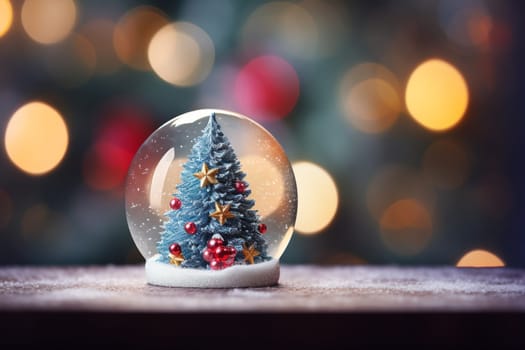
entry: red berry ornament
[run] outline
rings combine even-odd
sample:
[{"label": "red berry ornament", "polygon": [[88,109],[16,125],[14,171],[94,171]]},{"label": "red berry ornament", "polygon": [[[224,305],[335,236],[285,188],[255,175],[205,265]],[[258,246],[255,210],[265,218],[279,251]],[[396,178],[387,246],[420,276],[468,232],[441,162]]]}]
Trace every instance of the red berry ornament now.
[{"label": "red berry ornament", "polygon": [[224,241],[222,239],[218,238],[212,238],[208,241],[207,246],[208,248],[213,249],[217,248],[218,247],[223,245],[224,243]]},{"label": "red berry ornament", "polygon": [[267,226],[264,224],[262,223],[258,225],[258,230],[261,234],[265,234],[267,230]]},{"label": "red berry ornament", "polygon": [[212,260],[209,265],[212,270],[220,270],[225,268],[226,267],[224,263],[218,260]]},{"label": "red berry ornament", "polygon": [[203,258],[206,262],[210,263],[215,259],[215,255],[213,251],[209,249],[205,249],[203,253]]},{"label": "red berry ornament", "polygon": [[231,266],[234,262],[237,252],[235,248],[231,246],[224,245],[224,241],[221,236],[217,234],[212,237],[207,244],[207,248],[203,252],[203,259],[209,263],[210,269],[215,270],[220,270]]},{"label": "red berry ornament", "polygon": [[170,208],[174,210],[178,210],[180,209],[182,204],[181,200],[176,197],[174,197],[170,200],[169,204]]},{"label": "red berry ornament", "polygon": [[169,246],[169,250],[170,254],[177,256],[179,256],[181,253],[181,248],[179,244],[178,243],[174,243]]},{"label": "red berry ornament", "polygon": [[184,228],[187,233],[192,235],[196,233],[197,231],[197,227],[195,223],[193,222],[189,222],[185,224]]},{"label": "red berry ornament", "polygon": [[225,262],[229,260],[231,260],[230,257],[235,257],[236,253],[236,249],[234,247],[228,246],[220,246],[215,249],[215,259]]},{"label": "red berry ornament", "polygon": [[237,193],[241,193],[241,194],[245,192],[246,188],[246,184],[244,182],[240,181],[236,181],[234,185],[235,189]]}]

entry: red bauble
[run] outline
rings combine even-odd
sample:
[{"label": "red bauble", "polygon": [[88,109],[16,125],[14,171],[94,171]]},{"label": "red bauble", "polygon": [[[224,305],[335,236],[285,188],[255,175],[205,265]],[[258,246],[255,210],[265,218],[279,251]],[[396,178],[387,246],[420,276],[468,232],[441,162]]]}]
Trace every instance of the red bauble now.
[{"label": "red bauble", "polygon": [[222,261],[227,259],[228,257],[227,250],[226,252],[226,247],[222,246],[217,246],[219,247],[215,248],[214,253],[216,259]]},{"label": "red bauble", "polygon": [[178,243],[174,243],[169,246],[169,252],[174,255],[177,256],[179,256],[181,253],[181,248],[179,244]]},{"label": "red bauble", "polygon": [[224,243],[224,241],[222,239],[218,238],[212,238],[208,241],[207,246],[208,248],[213,249],[223,245]]},{"label": "red bauble", "polygon": [[185,224],[184,228],[187,233],[192,235],[196,233],[197,231],[197,227],[195,223],[193,222],[189,222]]},{"label": "red bauble", "polygon": [[224,246],[225,242],[220,235],[216,234],[209,240],[207,244],[207,248],[203,251],[202,255],[204,260],[209,263],[210,269],[215,270],[220,270],[232,266],[234,262],[237,251],[233,246]]},{"label": "red bauble", "polygon": [[212,260],[209,265],[212,270],[220,270],[225,268],[229,266],[227,266],[222,262],[218,260]]},{"label": "red bauble", "polygon": [[215,255],[213,251],[209,249],[205,249],[203,253],[203,258],[206,262],[210,263],[211,262],[215,259]]},{"label": "red bauble", "polygon": [[214,249],[215,258],[221,261],[225,262],[231,260],[231,258],[235,258],[235,256],[237,252],[235,248],[231,246],[220,246]]},{"label": "red bauble", "polygon": [[246,188],[246,184],[243,182],[238,180],[238,181],[235,182],[234,186],[237,193],[241,193],[241,194],[245,192]]},{"label": "red bauble", "polygon": [[170,208],[174,210],[176,210],[180,209],[182,204],[181,200],[176,197],[174,197],[170,200],[169,204]]},{"label": "red bauble", "polygon": [[267,230],[267,226],[264,224],[262,223],[258,225],[258,230],[261,234],[265,234]]}]

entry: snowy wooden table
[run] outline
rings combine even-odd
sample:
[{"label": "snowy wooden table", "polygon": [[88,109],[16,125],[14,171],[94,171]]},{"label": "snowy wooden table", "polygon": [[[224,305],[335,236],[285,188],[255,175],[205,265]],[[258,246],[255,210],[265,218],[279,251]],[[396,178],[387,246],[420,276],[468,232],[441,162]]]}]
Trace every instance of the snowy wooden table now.
[{"label": "snowy wooden table", "polygon": [[417,268],[399,267],[346,267],[282,266],[279,286],[263,288],[229,289],[191,289],[158,287],[145,284],[144,266],[97,266],[93,267],[0,267],[0,342],[18,342],[41,343],[54,340],[81,339],[86,342],[157,343],[178,335],[243,335],[268,341],[275,338],[297,336],[296,340],[334,342],[345,336],[355,344],[374,342],[402,343],[406,342],[423,343],[436,341],[444,343],[477,341],[523,345],[525,341],[525,270],[505,268],[497,269]]}]

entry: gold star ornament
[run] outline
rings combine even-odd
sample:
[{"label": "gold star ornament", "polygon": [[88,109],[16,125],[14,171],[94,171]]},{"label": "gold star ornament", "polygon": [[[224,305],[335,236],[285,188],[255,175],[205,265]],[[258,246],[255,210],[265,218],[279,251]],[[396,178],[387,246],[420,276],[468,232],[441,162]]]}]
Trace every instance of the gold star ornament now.
[{"label": "gold star ornament", "polygon": [[183,255],[182,254],[176,255],[170,253],[169,256],[170,260],[170,264],[173,264],[177,266],[181,266],[179,265],[185,260]]},{"label": "gold star ornament", "polygon": [[193,174],[193,176],[194,176],[200,180],[200,187],[203,188],[209,185],[210,184],[214,184],[218,183],[216,176],[219,170],[218,168],[208,169],[208,165],[204,162],[202,165],[201,171]]},{"label": "gold star ornament", "polygon": [[248,248],[243,242],[243,247],[244,261],[246,261],[250,263],[250,264],[254,264],[254,259],[255,257],[260,255],[260,252],[255,249],[254,244],[253,244]]},{"label": "gold star ornament", "polygon": [[216,211],[210,214],[210,217],[212,217],[218,220],[221,226],[222,225],[227,221],[225,220],[233,218],[236,216],[234,214],[230,212],[230,204],[224,205],[226,206],[222,206],[217,202],[215,202],[215,207]]}]

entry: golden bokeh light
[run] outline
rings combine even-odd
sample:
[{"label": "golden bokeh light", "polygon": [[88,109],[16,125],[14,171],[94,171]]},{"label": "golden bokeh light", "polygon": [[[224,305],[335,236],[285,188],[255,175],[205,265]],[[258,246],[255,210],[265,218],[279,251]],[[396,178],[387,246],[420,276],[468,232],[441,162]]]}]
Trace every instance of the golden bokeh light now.
[{"label": "golden bokeh light", "polygon": [[12,24],[13,18],[13,9],[10,1],[8,0],[0,0],[0,37],[4,36],[9,30]]},{"label": "golden bokeh light", "polygon": [[312,57],[316,52],[318,44],[319,36],[317,24],[312,16],[303,6],[291,2],[279,1],[275,1],[266,3],[258,7],[248,18],[242,30],[241,38],[246,51],[250,52],[262,48],[265,53],[289,53],[302,58],[307,57]]},{"label": "golden bokeh light", "polygon": [[422,166],[424,177],[433,185],[445,189],[452,189],[460,187],[466,180],[470,167],[469,156],[463,144],[457,141],[451,140],[438,140],[431,144],[426,150],[423,157]]},{"label": "golden bokeh light", "polygon": [[148,47],[148,60],[154,72],[162,79],[171,84],[179,86],[190,86],[195,85],[201,82],[207,77],[211,70],[214,62],[215,51],[213,43],[208,34],[196,25],[186,22],[175,22],[162,27],[152,38]]},{"label": "golden bokeh light", "polygon": [[284,183],[278,168],[269,160],[263,157],[254,155],[240,156],[240,163],[243,171],[246,175],[245,181],[249,184],[249,187],[252,192],[250,196],[255,202],[255,208],[262,219],[272,214],[280,206],[284,196]]},{"label": "golden bokeh light", "polygon": [[385,131],[392,126],[397,119],[403,107],[402,104],[400,85],[395,75],[385,67],[381,65],[373,63],[362,63],[349,70],[344,76],[341,82],[340,93],[340,97],[341,103],[345,117],[354,127],[363,132],[368,133],[380,133]]},{"label": "golden bokeh light", "polygon": [[77,8],[74,0],[25,0],[21,12],[21,19],[23,27],[28,35],[35,41],[42,44],[53,44],[63,40],[68,36],[73,29],[77,18]]},{"label": "golden bokeh light", "polygon": [[397,118],[400,112],[401,108],[400,98],[396,91],[388,82],[378,79],[369,79],[359,83],[351,89],[348,99],[348,103],[350,112],[347,116],[352,116],[350,120],[359,130],[370,133],[378,133],[383,131],[390,127]]},{"label": "golden bokeh light", "polygon": [[380,229],[383,240],[387,247],[394,252],[403,255],[414,255],[420,253],[428,244],[432,235],[432,219],[428,210],[421,202],[414,199],[401,199],[390,205],[384,212],[380,220]]},{"label": "golden bokeh light", "polygon": [[501,258],[490,252],[485,250],[480,249],[476,249],[471,251],[467,253],[457,262],[456,266],[459,267],[504,267],[505,264]]},{"label": "golden bokeh light", "polygon": [[34,175],[42,175],[54,169],[62,160],[67,150],[69,137],[67,127],[63,118],[54,108],[45,103],[36,101],[28,103],[19,108],[13,115],[8,122],[5,134],[5,147],[9,158],[18,168],[27,173]]},{"label": "golden bokeh light", "polygon": [[125,13],[118,22],[115,28],[113,39],[115,50],[119,59],[124,63],[138,70],[151,70],[147,55],[148,46],[153,36],[157,31],[168,23],[168,17],[163,12],[156,8],[151,6],[139,6]]},{"label": "golden bokeh light", "polygon": [[455,126],[463,118],[467,108],[469,100],[469,91],[465,80],[461,73],[453,66],[447,62],[439,59],[432,59],[422,63],[414,70],[410,76],[406,87],[405,100],[408,111],[414,120],[427,129],[434,131],[442,131],[447,130]]},{"label": "golden bokeh light", "polygon": [[339,199],[336,183],[328,172],[318,165],[310,162],[301,161],[293,164],[292,167],[295,175],[298,195],[298,205],[295,229],[300,233],[307,234],[312,234],[320,232],[331,223],[337,211]]}]

